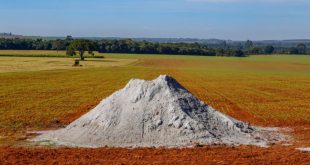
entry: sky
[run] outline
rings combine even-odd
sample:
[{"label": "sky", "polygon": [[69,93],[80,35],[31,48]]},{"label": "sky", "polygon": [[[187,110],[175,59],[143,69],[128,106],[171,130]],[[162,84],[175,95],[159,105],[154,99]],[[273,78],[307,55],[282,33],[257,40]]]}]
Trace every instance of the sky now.
[{"label": "sky", "polygon": [[245,40],[249,39],[254,40],[289,39],[310,39],[310,0],[0,0],[0,32],[11,32],[15,34],[46,36],[62,36],[71,35],[75,37],[130,37],[175,38],[212,38],[238,40]]}]

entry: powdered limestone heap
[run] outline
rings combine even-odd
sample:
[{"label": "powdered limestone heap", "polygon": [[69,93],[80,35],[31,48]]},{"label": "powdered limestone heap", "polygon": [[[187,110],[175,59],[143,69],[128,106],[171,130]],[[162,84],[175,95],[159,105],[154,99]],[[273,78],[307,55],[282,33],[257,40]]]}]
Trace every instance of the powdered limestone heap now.
[{"label": "powdered limestone heap", "polygon": [[226,116],[200,101],[171,77],[163,75],[152,81],[136,80],[132,80],[122,89],[116,92],[109,97],[105,99],[95,108],[63,129],[47,132],[33,139],[36,141],[50,141],[60,145],[83,147],[102,147],[106,146],[113,147],[149,147],[153,146],[157,147],[162,146],[170,147],[189,146],[196,144],[242,144],[265,145],[269,142],[267,138],[274,131],[250,126],[249,125]]}]

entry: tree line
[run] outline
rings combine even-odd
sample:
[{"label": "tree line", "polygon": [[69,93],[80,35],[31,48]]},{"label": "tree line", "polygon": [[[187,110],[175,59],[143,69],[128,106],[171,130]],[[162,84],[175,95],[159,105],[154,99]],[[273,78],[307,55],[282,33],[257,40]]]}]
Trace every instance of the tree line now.
[{"label": "tree line", "polygon": [[[158,43],[143,41],[135,41],[130,39],[116,40],[96,40],[74,39],[70,36],[68,36],[64,39],[50,40],[37,39],[23,38],[0,38],[0,50],[67,50],[67,55],[74,55],[76,50],[80,55],[82,51],[80,51],[77,49],[83,47],[85,48],[89,47],[89,50],[94,51],[98,51],[101,53],[124,53],[147,54],[161,54],[190,55],[213,56],[246,56],[242,50],[234,49],[224,49],[220,48],[218,49],[210,48],[209,49],[207,45],[195,43]],[[85,51],[89,51],[86,48]]]},{"label": "tree line", "polygon": [[102,40],[97,42],[99,52],[118,53],[126,53],[149,54],[159,54],[182,55],[190,55],[213,56],[218,56],[216,55],[225,56],[245,56],[244,52],[240,50],[236,49],[223,49],[209,48],[207,45],[195,43],[162,43],[142,41],[134,41],[130,39],[124,40]]},{"label": "tree line", "polygon": [[304,54],[310,53],[307,49],[307,47],[304,43],[300,43],[298,44],[294,47],[275,47],[271,45],[268,45],[263,47],[255,46],[253,42],[249,40],[247,40],[244,46],[244,50],[246,54],[299,54],[306,55]]},{"label": "tree line", "polygon": [[66,50],[68,55],[74,55],[76,51],[80,55],[87,51],[91,52],[98,51],[102,53],[124,53],[147,54],[193,55],[210,56],[232,56],[243,57],[252,54],[306,54],[308,53],[306,45],[302,43],[295,46],[297,47],[281,48],[277,48],[271,45],[263,46],[255,46],[252,41],[248,40],[243,45],[235,46],[231,46],[224,42],[216,46],[210,47],[209,45],[200,43],[163,43],[143,41],[135,41],[130,39],[108,40],[97,40],[75,39],[68,35],[66,38],[53,40],[36,39],[26,38],[0,38],[0,50]]}]

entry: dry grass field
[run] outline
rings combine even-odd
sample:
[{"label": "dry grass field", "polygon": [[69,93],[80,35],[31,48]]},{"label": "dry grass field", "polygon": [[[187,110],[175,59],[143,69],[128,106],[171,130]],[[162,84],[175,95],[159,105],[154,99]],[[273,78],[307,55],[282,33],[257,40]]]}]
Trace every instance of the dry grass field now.
[{"label": "dry grass field", "polygon": [[36,57],[41,56],[51,57],[51,56],[55,57],[56,56],[61,56],[59,57],[65,56],[65,51],[58,51],[42,50],[39,51],[35,50],[22,50],[24,51],[16,50],[1,50],[0,53],[1,56],[32,56]]},{"label": "dry grass field", "polygon": [[[304,162],[305,158],[310,158],[309,154],[295,151],[293,147],[310,147],[310,56],[254,56],[243,58],[180,56],[145,55],[105,54],[105,59],[87,60],[82,68],[71,68],[72,58],[38,57],[0,57],[0,144],[5,148],[1,148],[0,160],[11,158],[15,160],[14,155],[24,153],[26,149],[11,149],[24,143],[28,131],[50,129],[62,127],[76,119],[96,105],[101,100],[124,86],[130,78],[152,79],[161,74],[169,74],[176,78],[186,88],[202,100],[219,110],[231,116],[258,126],[282,127],[292,129],[289,133],[295,138],[290,147],[272,147],[268,149],[259,149],[251,147],[232,149],[215,149],[220,154],[236,157],[244,152],[249,151],[248,160],[256,156],[262,162],[276,162],[277,159],[267,158],[270,153],[276,154],[274,158],[282,159],[285,163],[293,163],[288,161]],[[53,149],[47,151],[54,152],[53,156],[44,149],[30,149],[25,157],[29,157],[44,154],[52,160],[55,156],[62,157],[75,149],[57,150]],[[58,52],[24,51],[0,51],[0,55],[22,56],[24,54],[32,55],[49,54],[53,56]],[[92,150],[89,155],[82,155],[81,159],[92,156],[95,163],[97,154],[101,152],[106,154],[110,151],[102,150]],[[209,147],[204,150],[182,150],[184,156],[198,152],[202,152],[198,155],[211,152]],[[120,156],[126,157],[125,152],[141,153],[140,151],[122,150]],[[159,163],[161,156],[157,156],[151,161]],[[120,161],[115,163],[126,163],[125,158]],[[294,155],[294,159],[289,159],[288,155]],[[227,159],[224,163],[234,162]],[[145,152],[151,154],[157,150]],[[169,153],[169,149],[160,153]],[[217,157],[217,163],[221,163]],[[175,154],[174,149],[170,152]]]},{"label": "dry grass field", "polygon": [[72,67],[75,58],[61,58],[55,57],[51,58],[47,57],[39,57],[41,58],[35,57],[1,57],[0,62],[0,73],[9,72],[20,72],[31,71],[54,70],[69,69],[76,70],[88,68],[103,67],[111,67],[122,66],[130,64],[137,61],[138,60],[132,59],[109,59],[93,58],[87,59],[84,61],[80,61],[80,65],[82,65],[82,67]]}]

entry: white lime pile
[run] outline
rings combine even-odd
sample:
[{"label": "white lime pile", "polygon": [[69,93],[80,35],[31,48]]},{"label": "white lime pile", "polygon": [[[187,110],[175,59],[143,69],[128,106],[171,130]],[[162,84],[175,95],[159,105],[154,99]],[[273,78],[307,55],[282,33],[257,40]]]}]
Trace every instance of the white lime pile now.
[{"label": "white lime pile", "polygon": [[61,145],[80,147],[102,147],[106,146],[113,147],[157,147],[161,146],[170,147],[180,147],[191,146],[197,144],[229,144],[238,145],[240,144],[266,146],[271,139],[276,140],[281,136],[274,130],[255,127],[249,125],[231,118],[215,110],[211,107],[199,100],[183,87],[173,78],[165,75],[163,75],[152,81],[147,81],[134,79],[129,82],[126,87],[116,92],[104,100],[92,110],[66,127],[59,130],[46,132],[34,139],[36,141],[50,141],[56,144]]}]

